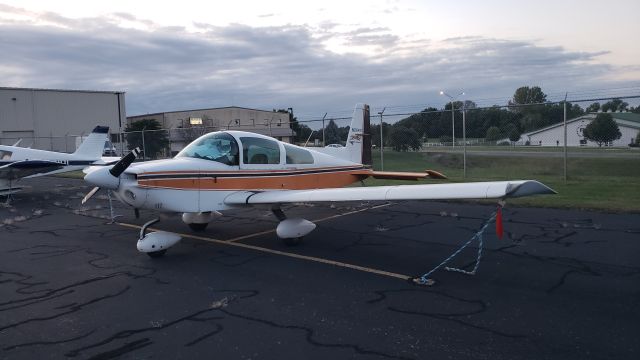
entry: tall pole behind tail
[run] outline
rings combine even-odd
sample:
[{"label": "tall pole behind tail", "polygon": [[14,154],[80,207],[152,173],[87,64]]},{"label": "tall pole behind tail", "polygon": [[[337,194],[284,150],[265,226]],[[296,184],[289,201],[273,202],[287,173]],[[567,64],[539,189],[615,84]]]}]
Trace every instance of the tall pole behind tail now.
[{"label": "tall pole behind tail", "polygon": [[384,147],[383,126],[384,125],[383,120],[383,114],[386,108],[387,107],[384,107],[381,112],[377,113],[380,115],[380,155],[381,169],[379,170],[383,171],[384,169],[384,152],[383,154]]},{"label": "tall pole behind tail", "polygon": [[361,164],[372,166],[371,140],[370,117],[370,109],[368,105],[365,105],[363,109],[363,134],[362,147],[363,145]]}]

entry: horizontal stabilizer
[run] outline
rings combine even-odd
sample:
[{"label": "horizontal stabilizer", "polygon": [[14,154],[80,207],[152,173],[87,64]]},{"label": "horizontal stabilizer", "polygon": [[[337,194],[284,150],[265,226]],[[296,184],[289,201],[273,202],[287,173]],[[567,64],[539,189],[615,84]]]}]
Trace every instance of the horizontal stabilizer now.
[{"label": "horizontal stabilizer", "polygon": [[338,188],[303,190],[274,190],[258,192],[240,191],[229,195],[225,200],[225,204],[232,205],[295,203],[316,202],[364,201],[415,200],[440,200],[463,199],[502,199],[544,194],[556,194],[554,190],[535,180],[519,180],[517,181],[502,181],[416,185],[378,186],[351,188]]}]

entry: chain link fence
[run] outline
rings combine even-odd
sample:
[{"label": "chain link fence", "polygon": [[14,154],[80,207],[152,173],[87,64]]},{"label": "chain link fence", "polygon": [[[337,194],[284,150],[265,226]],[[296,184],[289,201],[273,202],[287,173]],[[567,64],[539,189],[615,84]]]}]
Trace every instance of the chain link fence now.
[{"label": "chain link fence", "polygon": [[[597,176],[619,176],[631,178],[639,174],[636,170],[640,156],[638,149],[640,126],[640,114],[626,111],[630,109],[629,102],[637,100],[636,96],[627,98],[622,97],[550,102],[534,104],[480,107],[471,101],[455,102],[440,110],[431,108],[415,113],[393,113],[380,115],[382,121],[372,127],[372,131],[379,131],[381,122],[384,151],[380,153],[376,167],[386,170],[418,170],[423,165],[445,171],[450,177],[466,179],[543,178],[554,177],[566,180],[570,177],[576,179]],[[373,144],[380,144],[380,135],[373,133]]]},{"label": "chain link fence", "polygon": [[[441,171],[454,180],[481,180],[525,178],[546,179],[587,179],[597,176],[619,176],[636,182],[640,173],[640,153],[639,149],[640,115],[637,111],[639,95],[576,99],[521,105],[485,106],[470,100],[449,102],[444,108],[409,109],[398,107],[371,107],[371,138],[374,169],[392,171],[422,171],[426,169]],[[144,130],[111,135],[111,144],[105,145],[105,155],[121,155],[137,145],[143,149],[143,160],[172,157],[189,143],[207,132],[226,130],[243,130],[255,132],[306,147],[338,146],[345,144],[351,119],[351,110],[324,115],[320,117],[306,117],[290,123],[230,124],[226,126],[195,126],[157,130]],[[11,145],[19,141],[20,146],[73,153],[86,134],[69,134],[61,137],[0,137],[0,144]],[[595,119],[603,119],[614,124],[615,130],[592,129]]]}]

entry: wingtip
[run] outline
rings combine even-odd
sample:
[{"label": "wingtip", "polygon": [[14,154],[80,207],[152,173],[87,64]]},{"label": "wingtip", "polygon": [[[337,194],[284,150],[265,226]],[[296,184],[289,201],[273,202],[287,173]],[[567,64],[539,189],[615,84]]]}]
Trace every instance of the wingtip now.
[{"label": "wingtip", "polygon": [[546,195],[557,194],[557,192],[551,188],[544,184],[536,180],[525,180],[520,182],[510,184],[509,188],[507,192],[507,197],[513,198],[534,195]]},{"label": "wingtip", "polygon": [[439,172],[432,170],[425,170],[425,171],[429,176],[430,178],[439,179],[449,179],[445,175]]}]

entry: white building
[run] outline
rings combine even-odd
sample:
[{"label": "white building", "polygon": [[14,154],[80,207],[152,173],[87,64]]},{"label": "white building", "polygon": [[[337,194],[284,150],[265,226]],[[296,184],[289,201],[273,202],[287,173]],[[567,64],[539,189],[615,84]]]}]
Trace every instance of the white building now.
[{"label": "white building", "polygon": [[121,124],[124,128],[124,122],[126,118],[124,92],[18,88],[0,87],[0,144],[11,145],[22,139],[20,146],[29,146],[40,149],[67,152],[75,151],[76,138],[84,135],[88,135],[96,125],[109,126],[111,134],[117,134]]},{"label": "white building", "polygon": [[[559,123],[547,127],[523,134],[517,144],[520,145],[551,146],[564,146],[564,127],[563,123]],[[611,113],[619,128],[622,135],[620,139],[614,141],[608,146],[621,147],[627,147],[630,143],[634,142],[640,131],[640,114],[626,112],[624,113]],[[584,128],[595,118],[596,114],[588,114],[567,121],[567,146],[599,146],[594,142],[586,140],[583,135]]]}]

